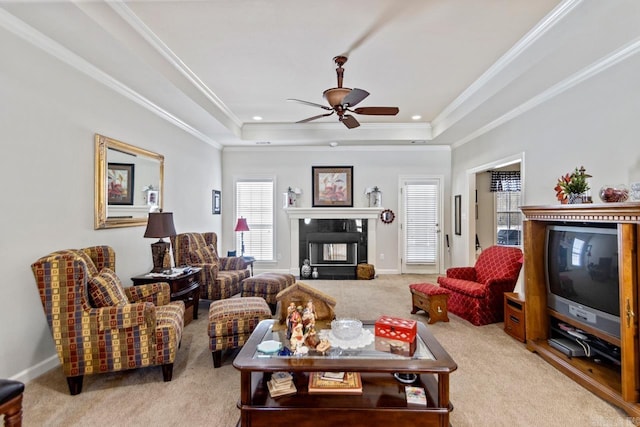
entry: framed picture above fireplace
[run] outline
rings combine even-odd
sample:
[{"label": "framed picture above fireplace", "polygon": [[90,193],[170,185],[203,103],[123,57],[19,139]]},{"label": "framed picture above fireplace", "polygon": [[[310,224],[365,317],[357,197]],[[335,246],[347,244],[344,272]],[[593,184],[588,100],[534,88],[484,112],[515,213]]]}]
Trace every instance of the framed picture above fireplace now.
[{"label": "framed picture above fireplace", "polygon": [[312,207],[353,207],[353,166],[312,166],[312,178],[313,196]]}]

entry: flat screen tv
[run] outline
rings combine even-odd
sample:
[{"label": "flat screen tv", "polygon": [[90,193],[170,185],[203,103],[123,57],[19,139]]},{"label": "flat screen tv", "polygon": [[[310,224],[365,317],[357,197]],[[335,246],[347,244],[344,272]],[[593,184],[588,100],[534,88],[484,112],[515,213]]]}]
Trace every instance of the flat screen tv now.
[{"label": "flat screen tv", "polygon": [[619,250],[617,228],[608,228],[601,226],[583,226],[549,225],[546,231],[545,259],[547,292],[547,303],[550,308],[581,323],[616,337],[620,338],[620,313],[618,257]]}]

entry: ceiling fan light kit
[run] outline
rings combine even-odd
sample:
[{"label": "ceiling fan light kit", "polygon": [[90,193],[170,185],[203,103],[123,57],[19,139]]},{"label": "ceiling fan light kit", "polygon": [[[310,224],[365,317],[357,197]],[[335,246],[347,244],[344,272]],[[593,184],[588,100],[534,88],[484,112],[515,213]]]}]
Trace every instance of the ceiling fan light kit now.
[{"label": "ceiling fan light kit", "polygon": [[349,107],[353,107],[369,96],[369,92],[356,88],[343,88],[344,64],[349,59],[345,56],[337,56],[333,58],[337,66],[336,70],[337,78],[337,87],[328,89],[323,92],[323,96],[330,106],[327,106],[297,99],[288,99],[288,101],[292,101],[311,106],[319,107],[331,112],[314,116],[301,120],[295,123],[306,123],[324,117],[330,116],[335,112],[338,116],[339,121],[343,123],[347,128],[352,129],[361,125],[354,116],[346,113],[348,112],[365,115],[397,115],[400,109],[396,107],[363,107],[352,109]]}]

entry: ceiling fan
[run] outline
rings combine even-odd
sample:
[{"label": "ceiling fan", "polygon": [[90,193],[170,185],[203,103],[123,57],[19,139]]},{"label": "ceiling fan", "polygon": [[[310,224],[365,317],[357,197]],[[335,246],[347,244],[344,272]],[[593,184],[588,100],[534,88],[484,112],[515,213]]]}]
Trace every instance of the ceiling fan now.
[{"label": "ceiling fan", "polygon": [[318,115],[296,122],[297,123],[305,123],[337,113],[339,121],[343,123],[347,128],[352,129],[361,125],[358,121],[351,113],[366,115],[396,115],[399,111],[399,107],[363,107],[351,109],[368,96],[369,92],[357,88],[351,89],[342,87],[344,71],[343,66],[346,62],[348,58],[345,56],[336,56],[333,59],[337,66],[336,70],[337,76],[337,87],[328,89],[323,92],[323,95],[329,104],[328,106],[297,99],[286,99],[290,101],[298,102],[310,106],[318,107],[331,112]]}]

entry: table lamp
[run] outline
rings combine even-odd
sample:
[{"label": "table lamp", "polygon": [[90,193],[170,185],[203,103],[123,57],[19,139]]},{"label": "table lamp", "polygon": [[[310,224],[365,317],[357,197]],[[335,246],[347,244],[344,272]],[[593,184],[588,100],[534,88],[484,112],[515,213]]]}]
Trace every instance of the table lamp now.
[{"label": "table lamp", "polygon": [[159,238],[159,241],[151,244],[153,263],[153,273],[159,273],[171,267],[169,250],[170,246],[170,242],[166,242],[162,240],[165,237],[176,235],[173,219],[173,213],[169,212],[151,212],[148,217],[147,226],[144,235],[145,238]]},{"label": "table lamp", "polygon": [[235,229],[236,232],[240,231],[241,233],[241,256],[244,256],[245,248],[243,236],[244,231],[250,231],[246,219],[247,218],[241,217],[237,219],[237,223]]}]

